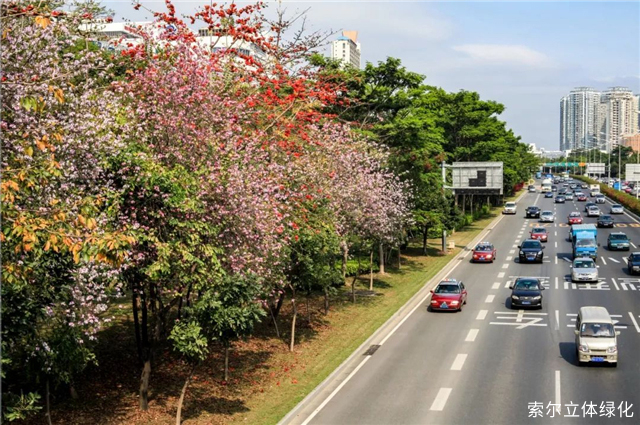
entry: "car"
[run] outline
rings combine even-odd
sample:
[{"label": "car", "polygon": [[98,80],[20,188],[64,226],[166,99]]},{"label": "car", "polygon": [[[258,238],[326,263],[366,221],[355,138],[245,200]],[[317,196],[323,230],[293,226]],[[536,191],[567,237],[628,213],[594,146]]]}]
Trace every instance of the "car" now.
[{"label": "car", "polygon": [[576,318],[575,337],[576,355],[580,366],[590,362],[601,363],[607,363],[614,367],[617,366],[618,360],[617,336],[621,332],[615,330],[615,323],[609,314],[606,308],[595,306],[586,306],[580,308]]},{"label": "car", "polygon": [[594,207],[592,206],[596,206],[596,204],[592,202],[589,202],[585,204],[585,212],[588,212],[589,208]]},{"label": "car", "polygon": [[605,202],[605,196],[601,194],[597,194],[595,197],[595,202],[598,204],[604,204]]},{"label": "car", "polygon": [[543,211],[540,216],[540,222],[554,222],[555,220],[555,214],[551,211]]},{"label": "car", "polygon": [[528,206],[526,210],[526,218],[539,218],[540,216],[541,210],[539,207],[535,206]]},{"label": "car", "polygon": [[534,227],[530,233],[530,239],[539,240],[542,242],[547,242],[548,240],[548,233],[546,228],[542,227]]},{"label": "car", "polygon": [[640,273],[640,252],[632,252],[627,259],[627,269],[628,273],[632,275]]},{"label": "car", "polygon": [[569,200],[573,201],[574,199],[574,194],[570,192],[569,192],[565,195],[565,199],[568,200]]},{"label": "car", "polygon": [[618,204],[613,204],[610,209],[610,214],[623,214],[624,212],[624,208],[622,205]]},{"label": "car", "polygon": [[583,189],[588,189],[589,186],[585,183],[584,183],[580,185],[580,188]]},{"label": "car", "polygon": [[536,262],[543,263],[543,253],[544,247],[539,240],[527,239],[522,244],[518,246],[519,250],[519,263],[530,262]]},{"label": "car", "polygon": [[517,207],[515,202],[507,202],[505,205],[502,213],[505,214],[516,214]]},{"label": "car", "polygon": [[571,266],[571,278],[572,282],[598,282],[598,270],[599,266],[597,266],[594,260],[588,257],[579,257],[574,259]]},{"label": "car", "polygon": [[588,210],[587,213],[587,217],[599,217],[600,215],[600,210],[599,208],[595,206],[591,206]]},{"label": "car", "polygon": [[583,219],[580,213],[576,211],[569,213],[568,219],[568,223],[569,225],[576,224],[581,224],[583,223]]},{"label": "car", "polygon": [[600,215],[598,218],[597,223],[597,227],[609,227],[613,228],[614,226],[614,220],[612,216],[608,215]]},{"label": "car", "polygon": [[628,194],[631,194],[633,191],[633,189],[629,187],[622,189],[623,190]]},{"label": "car", "polygon": [[553,198],[553,193],[551,192],[545,192],[545,198]]},{"label": "car", "polygon": [[474,249],[472,255],[472,262],[489,262],[493,263],[495,259],[496,255],[496,250],[493,244],[486,242],[480,242]]},{"label": "car", "polygon": [[518,277],[510,287],[512,291],[510,297],[511,305],[511,309],[527,307],[536,307],[542,309],[543,305],[543,299],[542,292],[544,288],[539,279],[531,277]]},{"label": "car", "polygon": [[557,192],[558,189],[557,186],[553,185],[552,186],[552,192]]},{"label": "car", "polygon": [[555,203],[565,203],[565,197],[563,195],[559,195],[555,197]]},{"label": "car", "polygon": [[431,292],[431,296],[430,307],[432,311],[439,310],[462,311],[462,307],[467,301],[467,292],[463,282],[452,279],[445,279],[438,284]]},{"label": "car", "polygon": [[607,248],[610,250],[630,250],[630,241],[625,233],[621,232],[613,232],[608,235],[607,244]]},{"label": "car", "polygon": [[567,188],[563,187],[561,187],[558,191],[558,195],[565,195],[567,192]]},{"label": "car", "polygon": [[529,185],[528,188],[528,192],[532,193],[536,193],[536,189],[534,185]]},{"label": "car", "polygon": [[570,189],[574,190],[575,189],[579,186],[578,185],[574,183],[570,184]]},{"label": "car", "polygon": [[580,193],[576,193],[576,197],[577,201],[583,202],[587,201],[587,197],[585,193],[579,192]]}]

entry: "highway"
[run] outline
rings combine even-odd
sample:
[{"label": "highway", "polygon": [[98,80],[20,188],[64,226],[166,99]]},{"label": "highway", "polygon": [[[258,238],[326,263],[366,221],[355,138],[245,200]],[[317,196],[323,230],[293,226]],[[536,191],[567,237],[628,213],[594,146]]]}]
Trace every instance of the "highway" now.
[{"label": "highway", "polygon": [[[595,424],[640,423],[640,277],[628,276],[625,260],[629,251],[607,251],[606,240],[612,229],[598,229],[600,281],[596,284],[572,284],[570,280],[571,244],[568,240],[567,216],[573,211],[580,211],[586,223],[595,223],[597,218],[586,218],[583,202],[574,201],[558,204],[539,193],[525,193],[519,200],[517,215],[504,216],[480,238],[493,243],[497,249],[497,261],[492,264],[471,264],[469,247],[454,260],[453,269],[442,276],[463,280],[468,290],[468,302],[462,312],[428,312],[429,297],[418,300],[414,308],[374,338],[372,350],[355,354],[340,372],[331,377],[280,423],[290,424],[576,424],[591,423]],[[618,368],[601,365],[577,366],[573,333],[578,308],[588,305],[605,306],[617,322],[619,359]],[[525,208],[532,204],[556,213],[556,223],[545,223],[550,235],[543,264],[519,264],[517,246],[526,239],[532,227],[540,225],[536,219],[524,219]],[[545,285],[543,310],[513,310],[509,309],[510,283],[518,276],[537,276]],[[640,221],[626,214],[614,215],[616,231],[625,231],[634,245],[630,251],[640,251]],[[597,206],[608,215],[611,201]]]}]

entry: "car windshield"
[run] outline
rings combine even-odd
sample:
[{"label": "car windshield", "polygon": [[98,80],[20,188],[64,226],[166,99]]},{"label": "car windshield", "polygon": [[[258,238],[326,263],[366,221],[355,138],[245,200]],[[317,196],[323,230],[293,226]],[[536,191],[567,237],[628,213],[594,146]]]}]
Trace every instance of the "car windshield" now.
[{"label": "car windshield", "polygon": [[576,260],[573,267],[576,268],[595,268],[595,264],[594,261],[590,260]]},{"label": "car windshield", "polygon": [[492,249],[493,248],[489,245],[480,245],[476,247],[476,251],[491,251]]},{"label": "car windshield", "polygon": [[621,209],[622,207],[621,205],[615,204],[611,206],[613,207],[611,208],[617,209]]},{"label": "car windshield", "polygon": [[580,333],[581,331],[581,336],[590,337],[611,337],[615,336],[615,332],[613,324],[608,323],[582,323]]},{"label": "car windshield", "polygon": [[444,285],[440,285],[436,288],[435,293],[444,294],[456,294],[460,293],[460,289],[458,285],[448,284]]},{"label": "car windshield", "polygon": [[610,234],[609,237],[610,240],[626,240],[628,239],[626,235],[622,234]]},{"label": "car windshield", "polygon": [[539,208],[535,206],[531,206],[527,209],[532,210],[538,210]]},{"label": "car windshield", "polygon": [[542,215],[548,216],[552,216],[553,214],[554,213],[549,211],[546,211],[542,212]]},{"label": "car windshield", "polygon": [[515,207],[515,203],[509,202],[505,204],[505,207]]},{"label": "car windshield", "polygon": [[533,280],[528,280],[526,281],[519,281],[515,284],[514,288],[515,290],[528,291],[538,291],[539,289],[539,284],[537,281]]},{"label": "car windshield", "polygon": [[522,245],[521,247],[524,249],[540,248],[541,246],[541,244],[537,241],[525,241]]},{"label": "car windshield", "polygon": [[546,229],[544,228],[534,228],[532,232],[535,233],[546,233]]},{"label": "car windshield", "polygon": [[595,239],[581,239],[576,242],[576,246],[579,247],[596,247],[597,245]]},{"label": "car windshield", "polygon": [[640,261],[640,254],[633,254],[631,257],[631,261]]},{"label": "car windshield", "polygon": [[600,220],[612,220],[612,217],[608,215],[602,215],[600,218]]}]

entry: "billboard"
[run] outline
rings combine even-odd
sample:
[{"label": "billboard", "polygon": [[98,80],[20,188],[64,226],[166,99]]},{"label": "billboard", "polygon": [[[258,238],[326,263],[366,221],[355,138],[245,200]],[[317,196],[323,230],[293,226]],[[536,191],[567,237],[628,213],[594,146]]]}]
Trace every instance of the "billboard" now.
[{"label": "billboard", "polygon": [[503,195],[503,162],[454,162],[451,167],[452,171],[452,189],[458,194],[462,194],[466,193],[471,194]]},{"label": "billboard", "polygon": [[586,166],[586,173],[589,174],[605,174],[605,164],[603,163],[587,163]]},{"label": "billboard", "polygon": [[627,181],[636,182],[640,182],[640,164],[626,164],[625,169],[625,178]]}]

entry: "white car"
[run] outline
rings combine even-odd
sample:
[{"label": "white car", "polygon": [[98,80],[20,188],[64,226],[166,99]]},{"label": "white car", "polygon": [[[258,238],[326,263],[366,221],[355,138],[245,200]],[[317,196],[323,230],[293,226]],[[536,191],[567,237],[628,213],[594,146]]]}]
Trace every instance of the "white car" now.
[{"label": "white car", "polygon": [[601,194],[597,194],[595,198],[595,202],[598,204],[604,204],[605,202],[605,196]]},{"label": "white car", "polygon": [[543,211],[540,216],[540,222],[554,222],[555,220],[555,214],[551,211]]},{"label": "white car", "polygon": [[517,207],[515,202],[507,202],[504,207],[503,212],[503,214],[516,214]]},{"label": "white car", "polygon": [[566,194],[565,195],[565,199],[568,200],[574,200],[574,194],[570,192]]},{"label": "white car", "polygon": [[587,211],[587,216],[590,217],[599,217],[601,213],[599,208],[595,206],[591,206]]},{"label": "white car", "polygon": [[624,208],[622,205],[618,204],[613,204],[610,209],[610,214],[623,214],[624,212]]},{"label": "white car", "polygon": [[598,270],[599,266],[597,266],[594,260],[588,257],[580,257],[573,260],[571,267],[571,278],[572,282],[598,282],[599,275]]}]

